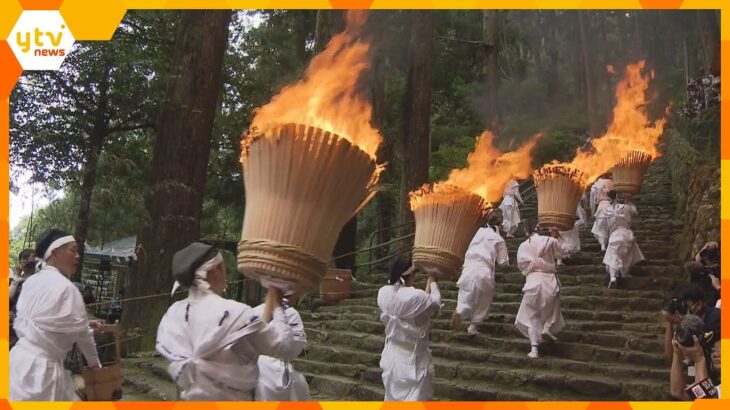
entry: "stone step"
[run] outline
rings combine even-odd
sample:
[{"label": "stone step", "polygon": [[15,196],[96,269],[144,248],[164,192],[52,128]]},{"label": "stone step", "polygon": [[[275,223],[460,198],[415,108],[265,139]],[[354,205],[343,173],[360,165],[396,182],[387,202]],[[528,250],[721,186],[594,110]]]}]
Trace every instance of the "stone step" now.
[{"label": "stone step", "polygon": [[[666,366],[664,352],[650,353],[612,348],[600,346],[558,341],[560,342],[543,345],[541,349],[541,355],[547,357],[555,357],[580,361],[619,363],[640,365],[650,367],[657,367]],[[481,334],[474,336],[469,336],[464,333],[432,329],[431,334],[432,342],[452,345],[456,344],[493,349],[499,351],[526,352],[530,351],[529,340],[518,336],[516,332],[504,337],[497,337]],[[306,329],[309,340],[325,345],[329,343],[365,350],[374,353],[382,351],[384,342],[383,336],[378,336],[348,331],[327,331],[308,327]]]},{"label": "stone step", "polygon": [[[483,382],[471,382],[448,380],[437,377],[433,380],[434,387],[434,401],[448,400],[471,401],[525,401],[556,400],[560,397],[551,392],[542,392],[532,391],[528,388],[493,390]],[[329,375],[342,367],[335,364],[311,363],[304,364],[304,368],[313,368],[312,372],[303,372],[310,382],[310,388],[314,387],[330,394],[342,394],[340,400],[382,401],[384,397],[384,391],[381,378],[377,383],[368,383],[363,380],[340,375]]]},{"label": "stone step", "polygon": [[[434,357],[434,372],[437,385],[448,379],[452,384],[474,385],[485,391],[515,391],[544,400],[594,400],[610,397],[620,400],[648,400],[643,392],[654,389],[661,392],[665,383],[660,377],[668,377],[668,372],[664,374],[652,374],[653,380],[645,380],[647,372],[636,371],[620,380],[615,373],[608,373],[606,367],[601,376],[585,373],[586,367],[579,362],[573,362],[570,373],[551,367],[556,363],[545,360],[530,360],[524,354],[522,360],[514,356],[508,363],[503,364],[493,360],[479,362],[451,360],[439,357]],[[307,358],[298,360],[294,364],[296,369],[305,373],[316,374],[332,374],[366,382],[373,385],[382,383],[380,364],[372,364],[372,358],[367,364],[359,363],[344,363],[331,354],[326,358],[314,360],[309,353]],[[666,397],[662,395],[655,397],[655,401]],[[630,389],[635,386],[644,387],[639,389]],[[540,372],[535,372],[536,367]],[[596,369],[591,370],[597,373]]]},{"label": "stone step", "polygon": [[[622,278],[620,289],[637,290],[658,290],[667,291],[675,287],[679,278],[684,278],[683,269],[678,266],[663,266],[638,264],[631,268],[631,277]],[[573,286],[606,287],[608,283],[608,274],[603,266],[587,265],[566,265],[558,269],[561,286]],[[524,284],[524,276],[520,273],[512,271],[498,272],[495,276],[496,283],[519,284]],[[358,281],[382,285],[386,282],[385,274],[360,275]],[[426,284],[422,281],[414,286],[421,288]],[[442,281],[442,283],[452,282],[454,281]]]},{"label": "stone step", "polygon": [[148,354],[139,358],[126,358],[122,360],[123,372],[123,385],[128,386],[137,393],[141,393],[149,396],[151,400],[165,401],[176,400],[177,396],[177,387],[167,373],[167,368],[168,362],[163,358],[155,355],[150,352],[144,352]]},{"label": "stone step", "polygon": [[[620,311],[600,311],[581,309],[562,309],[562,313],[567,323],[573,320],[580,321],[611,322],[620,322],[626,324],[653,326],[662,325],[659,310],[650,314],[646,312]],[[332,313],[338,315],[363,314],[367,315],[371,318],[375,319],[379,318],[380,312],[378,306],[358,305],[340,305],[338,306],[321,306],[316,312]],[[517,306],[514,306],[512,310],[506,311],[500,311],[494,305],[491,309],[489,320],[495,322],[501,322],[514,323],[514,318],[517,311]],[[450,318],[453,310],[442,309],[439,318]]]},{"label": "stone step", "polygon": [[[590,287],[573,285],[569,286],[564,284],[561,288],[561,293],[565,295],[586,296],[629,297],[634,297],[650,299],[658,299],[663,301],[667,300],[667,293],[659,290],[640,290]],[[384,285],[364,282],[352,282],[351,299],[376,297],[378,290]],[[520,294],[524,283],[507,283],[499,282],[501,273],[497,272],[497,279],[498,281],[495,286],[495,301],[507,294]],[[455,281],[440,281],[438,285],[442,296],[451,299],[455,299],[458,291]],[[425,283],[417,283],[416,287],[421,288],[425,288]]]},{"label": "stone step", "polygon": [[382,401],[384,397],[384,391],[382,385],[366,384],[361,380],[356,380],[341,376],[337,376],[320,373],[311,373],[303,372],[311,391],[315,391],[322,395],[332,398],[332,401],[343,401],[347,400],[358,401]]},{"label": "stone step", "polygon": [[[651,311],[658,312],[661,308],[663,299],[652,299],[632,297],[617,297],[569,295],[562,294],[560,298],[560,302],[562,310],[577,309],[588,309],[597,307],[601,309],[613,311],[627,310],[636,311]],[[498,298],[492,303],[491,307],[495,312],[507,310],[507,311],[518,310],[521,300],[521,296],[517,294],[508,295],[500,294]],[[368,298],[348,299],[341,302],[342,306],[354,305],[361,306],[372,306],[377,307],[377,301],[375,297]],[[446,294],[441,296],[442,309],[448,312],[452,312],[456,306],[456,292],[448,292],[454,298],[448,298]]]},{"label": "stone step", "polygon": [[[652,340],[663,334],[665,325],[658,320],[652,323],[645,322],[631,323],[624,323],[621,321],[604,321],[571,319],[566,321],[566,330],[597,332],[629,332],[637,338],[647,339]],[[363,321],[376,320],[371,315],[363,313],[339,313],[319,311],[318,313],[300,310],[300,313],[305,323],[314,323],[322,321],[348,320],[349,321]],[[487,327],[491,324],[496,323],[506,323],[513,326],[515,318],[515,314],[499,313],[492,312],[482,327]],[[446,324],[451,320],[447,318],[443,318],[432,321],[436,324],[442,321]],[[448,313],[439,315],[439,317],[448,316]]]},{"label": "stone step", "polygon": [[[636,335],[632,333],[618,331],[611,331],[589,332],[572,330],[568,328],[560,333],[559,337],[561,342],[579,343],[614,348],[623,348],[628,350],[661,352],[664,347],[659,339],[662,333]],[[321,330],[361,332],[377,336],[383,335],[385,330],[381,322],[373,320],[352,320],[348,318],[323,322],[308,323],[307,326]],[[516,337],[523,337],[516,330],[513,323],[485,322],[478,326],[479,331],[487,335],[512,335]],[[450,326],[450,320],[432,320],[431,331],[439,331],[452,332],[456,335],[463,333],[464,329],[453,332]]]},{"label": "stone step", "polygon": [[[527,358],[524,352],[505,352],[485,347],[478,347],[455,344],[431,343],[433,355],[442,362],[450,360],[477,365],[498,365],[510,368],[518,368],[549,369],[588,375],[604,375],[622,380],[636,378],[665,382],[669,381],[669,366],[659,367],[651,367],[632,364],[620,364],[585,362],[562,358],[543,356],[537,361]],[[335,345],[310,344],[302,358],[307,360],[379,368],[380,357],[381,351],[373,352],[352,349],[347,346]]]},{"label": "stone step", "polygon": [[[434,386],[434,401],[446,400],[457,397],[461,400],[472,401],[517,400],[523,401],[550,400],[558,400],[558,396],[551,392],[547,393],[534,391],[530,392],[531,388],[521,388],[516,392],[501,386],[495,386],[484,380],[475,381],[460,379],[446,379],[437,375],[445,373],[435,369]],[[359,384],[372,388],[382,385],[381,372],[379,368],[359,366],[348,366],[335,363],[326,363],[313,361],[301,360],[296,363],[297,368],[302,368],[305,374],[312,375],[314,380],[321,374],[333,375],[350,381],[351,386],[341,386],[347,389],[353,389],[352,385]],[[381,388],[382,392],[379,399],[375,398],[370,400],[383,400],[385,390]]]}]

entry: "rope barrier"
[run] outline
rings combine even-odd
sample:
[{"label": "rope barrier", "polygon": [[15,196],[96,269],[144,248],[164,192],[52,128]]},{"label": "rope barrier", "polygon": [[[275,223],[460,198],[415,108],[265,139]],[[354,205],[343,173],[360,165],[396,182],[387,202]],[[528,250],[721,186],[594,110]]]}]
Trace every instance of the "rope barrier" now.
[{"label": "rope barrier", "polygon": [[108,343],[96,346],[97,349],[101,348],[106,347],[117,345],[117,343],[121,344],[122,343],[142,337],[144,335],[135,335],[135,336],[123,339],[117,340],[119,341],[116,340],[113,342]]},{"label": "rope barrier", "polygon": [[[94,307],[111,304],[113,302],[117,302],[119,303],[131,301],[141,300],[165,296],[171,296],[170,292],[156,294],[143,296],[121,299],[114,301],[110,301],[91,303],[86,305],[86,307]],[[177,291],[172,295],[182,294],[188,291],[185,289],[181,289]],[[228,285],[231,285],[243,282],[245,280],[236,280],[238,281],[229,282]]]}]

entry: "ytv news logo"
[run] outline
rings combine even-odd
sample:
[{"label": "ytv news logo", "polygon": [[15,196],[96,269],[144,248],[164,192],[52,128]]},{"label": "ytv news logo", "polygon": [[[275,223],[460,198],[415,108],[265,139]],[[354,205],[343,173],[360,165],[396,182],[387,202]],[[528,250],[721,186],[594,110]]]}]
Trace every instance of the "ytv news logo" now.
[{"label": "ytv news logo", "polygon": [[59,11],[42,11],[24,11],[16,23],[7,40],[10,47],[24,70],[58,70],[74,43],[74,39]]}]

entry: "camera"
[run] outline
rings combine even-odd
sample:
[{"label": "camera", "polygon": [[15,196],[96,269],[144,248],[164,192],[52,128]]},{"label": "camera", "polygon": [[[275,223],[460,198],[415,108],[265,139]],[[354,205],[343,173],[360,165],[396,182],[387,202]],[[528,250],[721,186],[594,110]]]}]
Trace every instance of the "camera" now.
[{"label": "camera", "polygon": [[675,338],[679,344],[685,347],[692,347],[694,344],[693,336],[697,336],[700,341],[702,341],[702,332],[697,333],[692,331],[688,329],[684,329],[680,327],[675,333]]},{"label": "camera", "polygon": [[685,347],[690,347],[694,345],[694,341],[693,337],[696,336],[703,350],[705,346],[704,342],[705,342],[703,333],[704,323],[702,319],[695,315],[686,315],[675,332],[675,340],[681,345]]},{"label": "camera", "polygon": [[680,298],[675,297],[668,301],[662,309],[672,314],[678,313],[682,315],[687,314],[688,308],[684,300]]},{"label": "camera", "polygon": [[701,269],[700,272],[706,275],[712,275],[719,279],[721,276],[721,270],[719,265],[714,265],[710,266],[706,266]]},{"label": "camera", "polygon": [[720,261],[720,248],[709,248],[702,250],[699,254],[703,265],[719,265]]}]

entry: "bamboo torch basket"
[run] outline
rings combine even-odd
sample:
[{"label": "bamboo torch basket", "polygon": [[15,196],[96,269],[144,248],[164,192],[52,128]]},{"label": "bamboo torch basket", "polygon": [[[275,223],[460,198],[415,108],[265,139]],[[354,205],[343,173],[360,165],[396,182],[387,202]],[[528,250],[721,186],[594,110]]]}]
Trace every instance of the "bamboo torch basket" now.
[{"label": "bamboo torch basket", "polygon": [[640,193],[644,175],[653,158],[643,151],[633,150],[616,165],[613,169],[614,190],[621,193],[634,195]]},{"label": "bamboo torch basket", "polygon": [[577,206],[584,191],[584,174],[579,170],[561,165],[547,165],[533,172],[533,177],[536,187],[538,203],[538,223],[542,226],[564,230],[569,230],[574,226]]},{"label": "bamboo torch basket", "polygon": [[414,265],[428,272],[434,272],[445,277],[454,278],[460,270],[468,246],[479,227],[483,224],[488,208],[481,197],[454,186],[447,185],[435,192],[429,187],[425,187],[411,193],[411,208],[415,214],[416,228],[412,257]]},{"label": "bamboo torch basket", "polygon": [[297,124],[286,124],[272,129],[268,134],[258,134],[244,140],[242,160],[246,195],[246,203],[241,240],[238,246],[237,266],[240,273],[255,280],[269,279],[272,284],[286,283],[288,288],[309,290],[315,289],[324,275],[336,241],[343,225],[374,196],[379,168],[368,154],[344,138],[315,127]]}]

